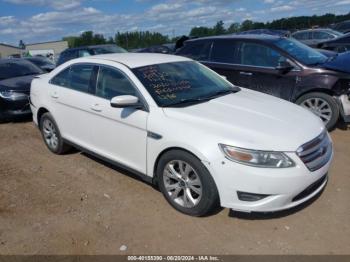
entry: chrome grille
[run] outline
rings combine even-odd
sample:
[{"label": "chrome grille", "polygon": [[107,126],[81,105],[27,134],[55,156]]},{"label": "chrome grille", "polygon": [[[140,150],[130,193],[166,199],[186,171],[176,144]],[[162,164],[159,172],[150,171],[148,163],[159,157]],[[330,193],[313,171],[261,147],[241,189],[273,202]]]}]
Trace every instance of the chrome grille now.
[{"label": "chrome grille", "polygon": [[303,145],[297,150],[297,154],[300,158],[305,164],[310,171],[315,171],[319,169],[325,165],[330,159],[332,155],[332,144],[327,132],[323,132],[323,133],[314,139],[308,142]]}]

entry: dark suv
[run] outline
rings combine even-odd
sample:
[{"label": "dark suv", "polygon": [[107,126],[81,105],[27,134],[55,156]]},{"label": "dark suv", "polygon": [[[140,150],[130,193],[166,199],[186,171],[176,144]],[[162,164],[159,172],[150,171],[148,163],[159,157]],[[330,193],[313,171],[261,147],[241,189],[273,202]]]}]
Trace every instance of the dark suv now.
[{"label": "dark suv", "polygon": [[176,52],[176,54],[192,58],[202,63],[225,77],[235,85],[248,88],[276,96],[303,106],[319,116],[324,122],[329,130],[333,127],[341,114],[346,122],[350,122],[350,69],[348,65],[350,58],[348,54],[328,57],[296,40],[277,36],[259,35],[229,35],[194,39],[186,41],[184,47]]},{"label": "dark suv", "polygon": [[67,49],[61,53],[59,58],[57,62],[57,66],[66,62],[73,59],[81,57],[96,55],[102,54],[119,53],[123,53],[127,52],[126,50],[118,46],[114,45],[110,44],[112,45],[105,45],[85,46]]}]

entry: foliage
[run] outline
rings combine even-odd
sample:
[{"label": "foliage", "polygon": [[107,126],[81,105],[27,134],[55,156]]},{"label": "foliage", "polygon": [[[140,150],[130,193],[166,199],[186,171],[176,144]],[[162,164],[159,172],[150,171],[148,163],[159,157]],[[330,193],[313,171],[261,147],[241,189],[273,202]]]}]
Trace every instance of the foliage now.
[{"label": "foliage", "polygon": [[[264,23],[250,20],[246,20],[241,23],[233,23],[226,28],[223,21],[219,21],[212,27],[201,26],[193,27],[190,31],[190,36],[195,37],[211,36],[216,35],[235,33],[248,30],[257,29],[281,29],[293,31],[299,29],[309,28],[314,26],[327,27],[332,24],[347,20],[350,20],[350,11],[348,14],[342,15],[327,14],[319,16],[306,16],[292,17],[279,19]],[[73,36],[69,36],[62,38],[68,42],[69,47],[75,47],[87,45],[110,44],[116,44],[128,50],[163,44],[176,41],[178,37],[172,39],[168,36],[157,32],[144,31],[122,32],[124,33],[119,32],[113,37],[106,38],[101,34],[95,34],[91,31],[87,31],[77,37]]]}]

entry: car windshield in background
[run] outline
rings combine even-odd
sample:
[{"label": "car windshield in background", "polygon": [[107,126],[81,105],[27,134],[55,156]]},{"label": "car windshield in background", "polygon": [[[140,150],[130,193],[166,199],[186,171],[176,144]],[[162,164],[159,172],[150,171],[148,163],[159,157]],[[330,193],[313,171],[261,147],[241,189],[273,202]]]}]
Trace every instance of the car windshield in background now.
[{"label": "car windshield in background", "polygon": [[118,53],[124,53],[128,52],[126,50],[122,48],[117,46],[111,45],[112,46],[107,46],[95,47],[93,48],[95,55],[103,54]]},{"label": "car windshield in background", "polygon": [[292,39],[281,39],[275,42],[276,46],[277,46],[288,53],[293,57],[302,63],[306,65],[316,65],[325,63],[327,60],[327,56],[326,56],[319,52],[296,40]]},{"label": "car windshield in background", "polygon": [[221,77],[204,66],[196,62],[187,61],[189,62],[179,62],[159,64],[141,67],[133,69],[134,73],[142,83],[154,99],[158,105],[162,107],[177,106],[183,106],[203,102],[217,97],[223,95],[239,91],[239,89],[230,84]]},{"label": "car windshield in background", "polygon": [[32,75],[39,74],[43,73],[43,71],[35,65],[30,62],[26,61],[14,62],[16,61],[10,61],[8,62],[1,62],[0,65],[0,80],[23,76],[28,75]]}]

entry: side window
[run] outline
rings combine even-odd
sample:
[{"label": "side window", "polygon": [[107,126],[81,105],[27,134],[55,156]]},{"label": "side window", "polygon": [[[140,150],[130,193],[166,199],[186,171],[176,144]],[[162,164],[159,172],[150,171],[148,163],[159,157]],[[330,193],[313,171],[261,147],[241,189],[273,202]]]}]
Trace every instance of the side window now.
[{"label": "side window", "polygon": [[236,61],[235,56],[237,49],[238,44],[236,42],[228,40],[216,40],[213,45],[213,47],[211,57],[211,61],[225,63],[236,63],[239,61]]},{"label": "side window", "polygon": [[206,41],[193,41],[195,42],[190,42],[181,49],[178,54],[184,56],[188,57],[192,59],[201,61],[205,61],[209,59],[209,54],[212,42]]},{"label": "side window", "polygon": [[134,86],[131,84],[129,79],[125,75],[118,71],[118,70],[106,67],[100,67],[97,83],[96,90],[96,95],[109,100],[116,96],[125,95],[129,95],[138,96]]},{"label": "side window", "polygon": [[54,77],[51,79],[50,83],[56,85],[65,87],[69,87],[69,79],[70,67],[62,71]]},{"label": "side window", "polygon": [[78,57],[84,57],[91,56],[91,55],[88,50],[79,50],[78,53]]},{"label": "side window", "polygon": [[310,32],[299,32],[301,33],[296,33],[293,37],[298,40],[309,40],[311,37],[309,33]]},{"label": "side window", "polygon": [[80,64],[71,66],[71,68],[69,78],[69,88],[79,91],[88,93],[89,91],[90,82],[92,81],[93,69],[94,65],[78,65]]},{"label": "side window", "polygon": [[316,39],[322,40],[325,39],[329,39],[333,37],[329,34],[325,32],[317,31],[316,30],[313,34],[313,38]]},{"label": "side window", "polygon": [[265,67],[273,67],[273,68],[277,67],[279,63],[286,60],[286,58],[284,57],[278,52],[271,48],[267,46],[255,43],[251,43],[247,42],[242,44],[241,48],[240,59],[240,64],[245,65]]}]

